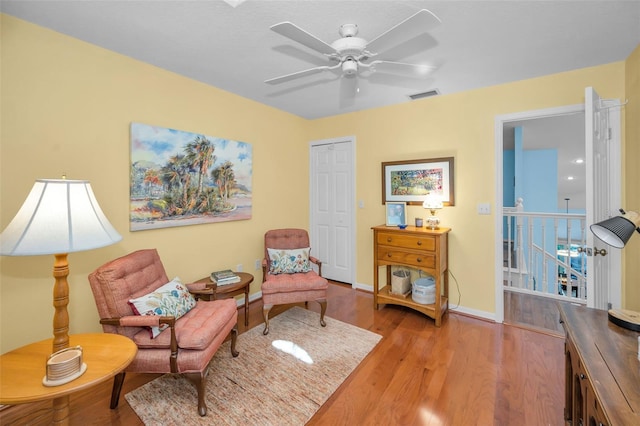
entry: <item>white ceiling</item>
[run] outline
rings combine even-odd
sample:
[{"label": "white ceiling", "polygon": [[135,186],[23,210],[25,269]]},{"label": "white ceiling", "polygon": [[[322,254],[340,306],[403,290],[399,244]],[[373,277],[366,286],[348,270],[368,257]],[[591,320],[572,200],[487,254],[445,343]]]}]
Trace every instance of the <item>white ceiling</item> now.
[{"label": "white ceiling", "polygon": [[[3,12],[262,103],[310,119],[409,101],[408,95],[437,89],[442,95],[617,61],[624,60],[640,42],[640,1],[377,1],[300,0],[294,1],[249,0],[233,6],[222,0],[175,1],[167,0],[122,1],[76,0],[0,0],[0,7]],[[412,63],[427,63],[439,67],[427,77],[419,78],[379,73],[357,80],[361,90],[354,98],[342,96],[340,77],[330,71],[274,86],[265,84],[263,80],[329,63],[322,55],[270,30],[269,26],[288,20],[329,44],[338,38],[338,27],[345,23],[356,23],[360,28],[359,36],[370,41],[424,7],[440,18],[443,23],[428,34],[420,35],[384,53],[380,59]]]}]

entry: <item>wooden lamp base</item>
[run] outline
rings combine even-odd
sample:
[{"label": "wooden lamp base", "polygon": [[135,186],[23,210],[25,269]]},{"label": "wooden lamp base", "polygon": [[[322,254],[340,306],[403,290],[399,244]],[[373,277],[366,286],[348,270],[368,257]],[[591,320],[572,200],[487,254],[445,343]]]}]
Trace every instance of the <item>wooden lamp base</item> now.
[{"label": "wooden lamp base", "polygon": [[640,332],[640,312],[633,311],[629,310],[617,309],[610,309],[608,313],[609,320],[615,324],[621,327],[635,331]]}]

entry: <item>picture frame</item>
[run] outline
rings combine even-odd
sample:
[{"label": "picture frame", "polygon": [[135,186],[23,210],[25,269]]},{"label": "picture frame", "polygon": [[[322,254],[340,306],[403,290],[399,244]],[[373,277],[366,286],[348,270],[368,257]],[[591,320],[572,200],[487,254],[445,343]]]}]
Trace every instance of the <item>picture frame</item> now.
[{"label": "picture frame", "polygon": [[406,202],[386,202],[386,226],[392,226],[405,225],[407,224],[406,217]]},{"label": "picture frame", "polygon": [[404,202],[408,205],[422,205],[427,194],[434,192],[441,197],[444,206],[455,206],[454,191],[454,157],[445,157],[441,158],[382,162],[382,205],[391,202]]},{"label": "picture frame", "polygon": [[132,122],[130,130],[131,145],[129,174],[130,184],[130,205],[129,212],[130,232],[252,219],[252,191],[253,161],[252,147],[250,143],[197,133]]}]

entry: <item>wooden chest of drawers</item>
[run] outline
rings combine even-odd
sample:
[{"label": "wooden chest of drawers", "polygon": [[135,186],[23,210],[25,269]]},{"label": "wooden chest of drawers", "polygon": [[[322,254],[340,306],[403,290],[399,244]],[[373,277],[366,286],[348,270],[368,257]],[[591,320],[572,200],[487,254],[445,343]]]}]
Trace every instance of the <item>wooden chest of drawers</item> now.
[{"label": "wooden chest of drawers", "polygon": [[[432,230],[410,226],[403,230],[398,228],[381,225],[373,228],[374,234],[374,308],[378,309],[380,304],[394,304],[406,306],[421,312],[435,320],[436,326],[440,326],[442,317],[448,308],[448,239],[449,228],[441,228],[437,230]],[[419,269],[435,279],[435,304],[423,304],[414,302],[410,296],[395,295],[391,293],[391,269],[393,265]],[[386,283],[381,287],[379,281],[379,272],[381,266],[386,268]]]},{"label": "wooden chest of drawers", "polygon": [[561,322],[566,332],[565,351],[565,425],[588,425],[617,426],[640,425],[640,361],[637,357],[639,333],[619,327],[608,320],[607,311],[587,308],[566,303],[559,303]]}]

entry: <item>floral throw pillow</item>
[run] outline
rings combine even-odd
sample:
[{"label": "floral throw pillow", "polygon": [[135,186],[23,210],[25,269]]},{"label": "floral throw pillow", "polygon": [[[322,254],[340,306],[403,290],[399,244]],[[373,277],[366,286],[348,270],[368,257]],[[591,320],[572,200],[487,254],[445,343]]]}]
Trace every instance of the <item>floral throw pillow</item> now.
[{"label": "floral throw pillow", "polygon": [[[196,300],[182,283],[177,276],[170,282],[148,294],[134,299],[130,299],[129,302],[135,314],[140,315],[174,316],[177,319],[189,312],[196,304]],[[152,339],[156,337],[169,325],[163,324],[159,327],[150,327]]]},{"label": "floral throw pillow", "polygon": [[288,250],[267,248],[270,261],[270,273],[275,274],[288,274],[306,272],[311,272],[311,265],[309,259],[310,248],[305,248]]}]

